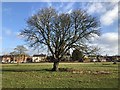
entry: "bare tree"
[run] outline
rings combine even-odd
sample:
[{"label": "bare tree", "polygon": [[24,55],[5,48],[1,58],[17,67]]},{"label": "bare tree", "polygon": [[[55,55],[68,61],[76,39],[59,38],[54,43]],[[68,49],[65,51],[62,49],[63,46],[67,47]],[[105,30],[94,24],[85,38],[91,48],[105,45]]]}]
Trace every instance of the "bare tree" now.
[{"label": "bare tree", "polygon": [[10,54],[13,61],[15,61],[15,55],[17,55],[17,52],[15,51],[13,51],[8,54]]},{"label": "bare tree", "polygon": [[70,13],[57,13],[57,12],[54,8],[50,7],[51,8],[44,8],[39,10],[38,13],[37,13],[29,18],[28,18],[27,22],[27,26],[23,31],[22,29],[21,34],[25,39],[26,37],[27,42],[29,43],[31,47],[35,47],[40,45],[44,45],[47,46],[52,55],[54,60],[53,69],[51,70],[56,71],[58,70],[58,66],[60,61],[63,57],[70,48],[74,48],[75,46],[79,46],[84,47],[84,43],[86,43],[93,35],[94,34],[100,35],[100,31],[99,30],[100,24],[97,18],[87,14],[88,13],[80,9],[78,10],[74,10]]},{"label": "bare tree", "polygon": [[[21,62],[19,61],[23,59],[24,61],[25,57],[26,53],[24,53],[28,50],[22,45],[18,45],[16,48],[13,49],[16,50],[12,53],[16,52],[16,56],[17,54],[19,56],[18,63],[19,64]],[[24,56],[24,58],[21,57]]]},{"label": "bare tree", "polygon": [[15,53],[22,54],[26,54],[24,53],[28,50],[22,45],[19,45],[15,48],[13,49],[17,52]]}]

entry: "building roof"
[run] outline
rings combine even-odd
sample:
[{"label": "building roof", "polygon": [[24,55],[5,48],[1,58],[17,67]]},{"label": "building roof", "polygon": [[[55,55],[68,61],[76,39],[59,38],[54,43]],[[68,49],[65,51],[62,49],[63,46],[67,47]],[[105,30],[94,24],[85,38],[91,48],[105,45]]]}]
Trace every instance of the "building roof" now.
[{"label": "building roof", "polygon": [[33,55],[33,57],[45,57],[47,55],[43,54],[35,54],[37,55]]},{"label": "building roof", "polygon": [[[16,56],[20,56],[18,55],[4,55],[0,56],[1,57],[9,57]],[[28,57],[28,55],[25,56]]]},{"label": "building roof", "polygon": [[11,57],[11,55],[3,55],[0,57]]}]

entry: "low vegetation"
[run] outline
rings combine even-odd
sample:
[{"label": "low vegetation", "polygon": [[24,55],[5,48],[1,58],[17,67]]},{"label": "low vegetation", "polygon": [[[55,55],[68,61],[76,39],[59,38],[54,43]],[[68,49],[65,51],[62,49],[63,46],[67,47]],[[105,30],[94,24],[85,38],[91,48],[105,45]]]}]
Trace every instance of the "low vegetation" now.
[{"label": "low vegetation", "polygon": [[22,64],[18,65],[14,64],[3,64],[2,67],[2,87],[5,88],[117,88],[118,84],[118,64],[106,63],[68,63],[60,63],[59,68],[60,68],[58,72],[55,72],[51,71],[52,65],[52,63],[31,63],[29,64]]}]

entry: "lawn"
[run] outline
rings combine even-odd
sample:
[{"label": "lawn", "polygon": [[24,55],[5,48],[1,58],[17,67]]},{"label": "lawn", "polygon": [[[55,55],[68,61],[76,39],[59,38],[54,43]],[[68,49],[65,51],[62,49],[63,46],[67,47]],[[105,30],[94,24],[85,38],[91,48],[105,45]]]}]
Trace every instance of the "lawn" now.
[{"label": "lawn", "polygon": [[63,71],[53,72],[49,70],[52,68],[52,63],[29,63],[27,64],[22,64],[18,65],[14,64],[3,64],[2,67],[2,87],[5,88],[117,88],[118,86],[118,64],[106,63],[72,63],[60,63],[59,68],[67,68],[71,70],[70,68],[72,68],[72,71]]}]

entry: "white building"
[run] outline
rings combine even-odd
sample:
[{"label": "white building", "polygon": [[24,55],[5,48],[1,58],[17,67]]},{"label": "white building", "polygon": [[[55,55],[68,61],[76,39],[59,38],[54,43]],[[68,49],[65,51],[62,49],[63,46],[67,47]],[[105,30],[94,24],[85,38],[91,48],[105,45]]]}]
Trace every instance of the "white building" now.
[{"label": "white building", "polygon": [[46,61],[47,56],[43,54],[39,54],[41,55],[33,55],[32,60],[32,62],[41,62]]}]

